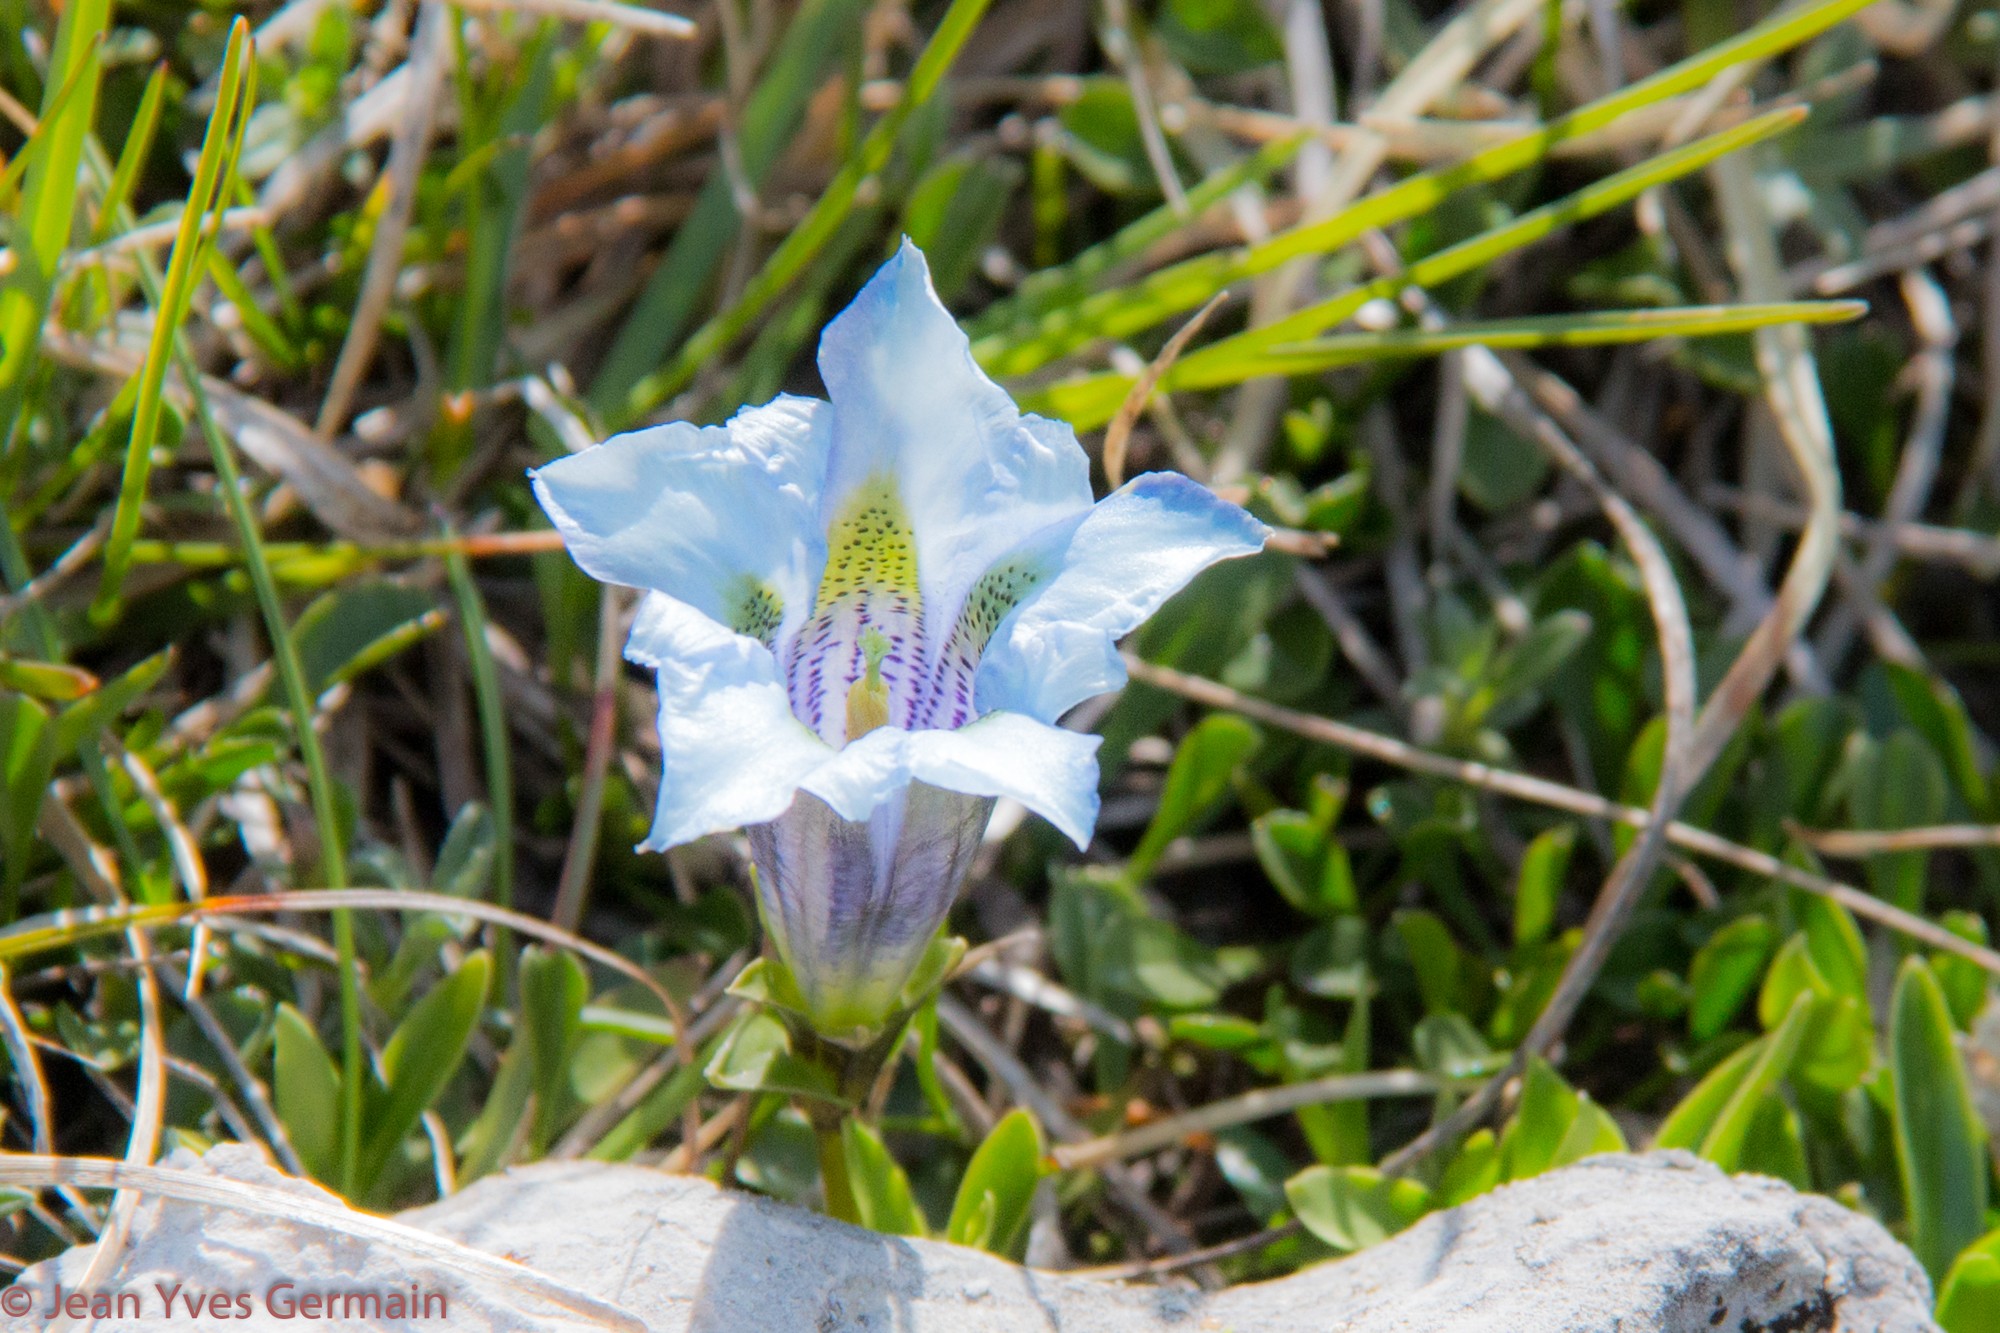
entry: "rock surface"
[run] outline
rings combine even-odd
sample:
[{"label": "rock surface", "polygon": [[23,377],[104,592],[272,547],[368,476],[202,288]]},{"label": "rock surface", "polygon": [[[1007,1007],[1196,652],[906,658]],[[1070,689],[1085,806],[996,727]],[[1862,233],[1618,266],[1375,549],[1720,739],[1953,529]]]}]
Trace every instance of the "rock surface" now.
[{"label": "rock surface", "polygon": [[[108,1274],[88,1275],[96,1247],[83,1245],[25,1271],[0,1298],[0,1328],[135,1330],[297,1329],[301,1327],[490,1333],[617,1328],[642,1331],[646,1326],[626,1312],[556,1279],[508,1264],[430,1232],[347,1209],[333,1193],[273,1169],[251,1147],[225,1144],[200,1157],[181,1150],[162,1163],[174,1174],[177,1194],[228,1191],[230,1207],[152,1194],[136,1207],[125,1245]],[[391,1294],[417,1304],[416,1317],[395,1317]],[[80,1287],[101,1299],[95,1320],[89,1299],[70,1305]],[[324,1299],[329,1293],[341,1301],[330,1311]]]},{"label": "rock surface", "polygon": [[[1731,1177],[1683,1153],[1602,1158],[1513,1185],[1431,1218],[1361,1255],[1278,1280],[1208,1294],[1176,1287],[1129,1287],[1022,1267],[942,1243],[883,1237],[769,1201],[637,1167],[562,1162],[517,1169],[401,1219],[414,1227],[529,1265],[559,1285],[606,1303],[594,1312],[541,1291],[537,1310],[516,1309],[491,1277],[473,1277],[392,1247],[382,1253],[309,1225],[150,1202],[140,1210],[130,1249],[106,1290],[132,1286],[155,1274],[201,1286],[256,1288],[277,1273],[298,1284],[441,1287],[452,1299],[450,1321],[371,1321],[370,1327],[472,1329],[577,1326],[625,1312],[649,1329],[834,1333],[1226,1333],[1774,1333],[1916,1333],[1931,1330],[1929,1284],[1911,1256],[1871,1220],[1767,1178]],[[252,1168],[266,1184],[277,1174],[218,1149],[203,1164],[234,1176]],[[41,1291],[56,1273],[81,1273],[83,1251],[23,1275]],[[116,1321],[119,1328],[189,1327],[150,1318]]]}]

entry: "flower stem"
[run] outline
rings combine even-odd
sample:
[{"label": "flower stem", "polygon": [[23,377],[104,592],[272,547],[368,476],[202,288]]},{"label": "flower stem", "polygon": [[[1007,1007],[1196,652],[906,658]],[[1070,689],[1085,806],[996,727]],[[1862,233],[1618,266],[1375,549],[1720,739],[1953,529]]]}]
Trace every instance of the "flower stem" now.
[{"label": "flower stem", "polygon": [[825,1198],[825,1211],[831,1217],[857,1225],[863,1225],[855,1200],[847,1166],[839,1114],[828,1114],[831,1108],[812,1108],[808,1113],[813,1125]]}]

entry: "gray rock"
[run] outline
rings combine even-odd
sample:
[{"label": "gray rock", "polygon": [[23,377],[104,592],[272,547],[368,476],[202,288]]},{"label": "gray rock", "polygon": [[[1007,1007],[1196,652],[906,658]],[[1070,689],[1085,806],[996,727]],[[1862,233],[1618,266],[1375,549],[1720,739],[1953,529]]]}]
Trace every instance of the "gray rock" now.
[{"label": "gray rock", "polygon": [[81,1246],[26,1270],[0,1299],[0,1327],[30,1329],[182,1330],[334,1328],[492,1333],[646,1327],[631,1315],[563,1282],[415,1227],[348,1209],[335,1194],[272,1168],[249,1146],[223,1145],[200,1157],[179,1150],[153,1174],[167,1189],[145,1196],[135,1209],[126,1241],[107,1273],[89,1274],[96,1246]]},{"label": "gray rock", "polygon": [[[1911,1256],[1870,1219],[1763,1177],[1730,1177],[1682,1152],[1633,1157],[1603,1157],[1504,1188],[1424,1221],[1367,1252],[1281,1279],[1208,1294],[1177,1286],[1128,1286],[1030,1269],[947,1244],[885,1237],[698,1180],[627,1166],[556,1162],[513,1170],[400,1219],[437,1250],[386,1234],[371,1242],[311,1219],[230,1212],[199,1203],[151,1200],[140,1209],[126,1254],[102,1289],[116,1291],[158,1279],[257,1293],[279,1277],[301,1286],[442,1289],[452,1301],[448,1321],[366,1321],[365,1327],[481,1329],[629,1326],[708,1333],[1016,1333],[1334,1333],[1915,1333],[1932,1330],[1928,1281]],[[322,1191],[283,1179],[242,1150],[212,1152],[200,1165],[213,1173],[325,1201]],[[80,1275],[89,1252],[80,1250],[23,1276],[38,1291]],[[155,1303],[119,1329],[189,1328],[188,1319],[160,1320]],[[262,1311],[229,1327],[297,1327]],[[537,1277],[475,1253],[525,1264]]]},{"label": "gray rock", "polygon": [[632,1167],[550,1164],[518,1169],[409,1216],[409,1220],[484,1249],[506,1252],[635,1312],[653,1329],[977,1333],[1046,1329],[1072,1333],[1332,1333],[1917,1333],[1934,1329],[1928,1280],[1911,1255],[1869,1218],[1764,1177],[1731,1177],[1684,1152],[1600,1158],[1501,1189],[1420,1223],[1376,1248],[1284,1278],[1208,1294],[1180,1288],[1124,1286],[1030,1270],[957,1246],[884,1237],[762,1199]]}]

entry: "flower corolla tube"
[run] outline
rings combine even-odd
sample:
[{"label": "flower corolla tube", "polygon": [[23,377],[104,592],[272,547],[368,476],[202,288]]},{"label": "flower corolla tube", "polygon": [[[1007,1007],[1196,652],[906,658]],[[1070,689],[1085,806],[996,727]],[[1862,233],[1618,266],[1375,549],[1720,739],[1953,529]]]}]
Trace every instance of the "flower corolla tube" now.
[{"label": "flower corolla tube", "polygon": [[1094,503],[1086,456],[1068,425],[1023,413],[973,362],[967,339],[936,297],[922,253],[907,241],[823,332],[817,358],[829,401],[784,395],[713,427],[678,422],[625,433],[534,471],[534,491],[578,564],[595,579],[643,590],[626,656],[656,672],[663,773],[647,850],[742,826],[750,839],[762,922],[814,1025],[827,1034],[858,1034],[885,1019],[956,898],[997,797],[1016,800],[1086,847],[1098,812],[1097,738],[1055,725],[1073,705],[1125,682],[1115,644],[1209,564],[1258,551],[1268,530],[1242,510],[1179,474],[1147,473]]}]

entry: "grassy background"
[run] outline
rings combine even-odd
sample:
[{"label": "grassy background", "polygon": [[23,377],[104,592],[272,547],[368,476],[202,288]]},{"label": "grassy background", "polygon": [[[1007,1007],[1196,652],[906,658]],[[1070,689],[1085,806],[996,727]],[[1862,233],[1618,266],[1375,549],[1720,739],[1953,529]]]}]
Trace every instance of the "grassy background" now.
[{"label": "grassy background", "polygon": [[[1241,1280],[1366,1244],[1424,1212],[1597,1150],[1666,1144],[1834,1195],[1890,1224],[1932,1271],[1953,1333],[2000,1316],[1987,1120],[2000,1116],[2000,1028],[1987,1017],[2000,856],[1994,577],[2000,573],[2000,289],[1986,244],[2000,212],[1994,95],[2000,12],[1897,0],[1793,5],[1253,0],[722,0],[687,17],[584,0],[219,7],[0,0],[0,498],[0,924],[8,1150],[133,1160],[240,1137],[372,1208],[417,1203],[509,1163],[549,1156],[658,1161],[802,1201],[819,1191],[811,1134],[727,985],[758,947],[737,839],[637,857],[657,778],[649,683],[617,658],[632,604],[577,573],[534,511],[523,469],[640,421],[720,418],[782,390],[816,393],[815,335],[903,233],[921,243],[981,362],[1029,406],[1076,422],[1104,481],[1180,468],[1280,527],[1273,551],[1211,572],[1131,642],[1136,683],[1080,720],[1105,734],[1106,816],[1085,858],[1035,821],[1000,819],[957,917],[973,961],[918,1021],[847,1155],[877,1226],[936,1231],[1049,1263]],[[101,1198],[44,1189],[52,1168],[0,1155],[12,1258],[31,1261],[102,1226]]]}]

